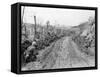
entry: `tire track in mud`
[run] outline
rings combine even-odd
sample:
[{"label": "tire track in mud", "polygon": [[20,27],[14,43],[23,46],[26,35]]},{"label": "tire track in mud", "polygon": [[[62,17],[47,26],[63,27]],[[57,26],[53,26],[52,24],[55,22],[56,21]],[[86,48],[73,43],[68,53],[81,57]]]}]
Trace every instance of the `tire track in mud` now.
[{"label": "tire track in mud", "polygon": [[55,42],[56,43],[55,41],[52,46],[48,49],[46,49],[48,50],[44,52],[41,58],[40,62],[42,66],[41,70],[42,69],[51,69],[49,68],[53,67],[55,60],[55,55],[53,51],[53,50],[55,46]]},{"label": "tire track in mud", "polygon": [[83,57],[81,51],[79,51],[75,43],[71,40],[71,42],[69,39],[68,46],[68,51],[69,53],[68,58],[70,59],[70,63],[71,67],[88,67],[89,66],[88,62],[84,56]]},{"label": "tire track in mud", "polygon": [[44,62],[44,65],[42,69],[53,69],[54,66],[57,58],[58,58],[58,54],[57,50],[58,52],[61,48],[63,40],[63,39],[64,38],[60,39],[54,42],[54,43],[51,48],[51,50],[49,50],[49,53],[47,57],[45,57],[45,59],[41,62]]}]

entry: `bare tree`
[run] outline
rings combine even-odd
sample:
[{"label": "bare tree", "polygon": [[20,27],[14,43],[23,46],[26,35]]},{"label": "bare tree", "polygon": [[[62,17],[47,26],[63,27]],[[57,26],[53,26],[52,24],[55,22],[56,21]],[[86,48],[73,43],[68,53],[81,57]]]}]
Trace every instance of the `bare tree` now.
[{"label": "bare tree", "polygon": [[25,32],[24,36],[25,34],[25,38],[27,38],[27,33],[26,26],[23,21],[24,19],[25,10],[25,6],[23,6],[22,15],[21,16],[21,20],[22,30],[24,27]]},{"label": "bare tree", "polygon": [[34,29],[34,39],[33,40],[37,39],[36,38],[36,16],[34,16],[34,23],[35,21]]},{"label": "bare tree", "polygon": [[23,21],[25,10],[25,6],[23,6],[23,8],[21,18],[21,23],[23,27]]}]

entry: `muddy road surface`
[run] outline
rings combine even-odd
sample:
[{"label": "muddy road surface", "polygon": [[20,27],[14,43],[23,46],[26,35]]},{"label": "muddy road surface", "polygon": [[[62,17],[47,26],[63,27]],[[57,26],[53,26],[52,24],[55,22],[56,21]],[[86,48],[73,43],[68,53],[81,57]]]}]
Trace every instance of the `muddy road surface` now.
[{"label": "muddy road surface", "polygon": [[48,47],[43,50],[39,51],[41,53],[38,55],[38,59],[37,61],[28,63],[25,67],[22,68],[22,70],[36,70],[47,69],[51,69],[66,68],[71,68],[86,67],[95,66],[95,59],[94,57],[96,56],[90,56],[80,51],[77,45],[74,41],[71,40],[71,37],[64,37],[54,42]]}]

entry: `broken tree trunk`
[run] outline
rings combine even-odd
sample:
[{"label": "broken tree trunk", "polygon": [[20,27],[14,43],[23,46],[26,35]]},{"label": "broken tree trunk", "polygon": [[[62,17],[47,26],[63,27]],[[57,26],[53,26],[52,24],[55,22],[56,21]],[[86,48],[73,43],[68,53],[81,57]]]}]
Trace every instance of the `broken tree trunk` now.
[{"label": "broken tree trunk", "polygon": [[34,39],[33,40],[37,39],[36,38],[36,16],[34,16],[34,24],[35,22],[34,29]]}]

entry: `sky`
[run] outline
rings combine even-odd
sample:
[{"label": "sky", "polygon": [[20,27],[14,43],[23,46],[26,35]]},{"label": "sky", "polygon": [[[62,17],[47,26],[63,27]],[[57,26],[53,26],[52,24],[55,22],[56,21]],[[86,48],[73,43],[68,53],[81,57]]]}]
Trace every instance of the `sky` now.
[{"label": "sky", "polygon": [[[40,23],[42,25],[46,25],[46,22],[49,21],[50,21],[50,24],[52,25],[63,26],[61,25],[66,26],[76,26],[83,22],[87,21],[89,18],[90,17],[94,17],[95,13],[95,11],[93,10],[84,10],[70,9],[66,9],[52,8],[37,7],[33,7],[25,6],[24,14],[23,19],[24,22],[26,23],[30,23],[34,24],[34,16],[36,16],[37,23]],[[23,10],[23,5],[22,8],[21,10]]]}]

